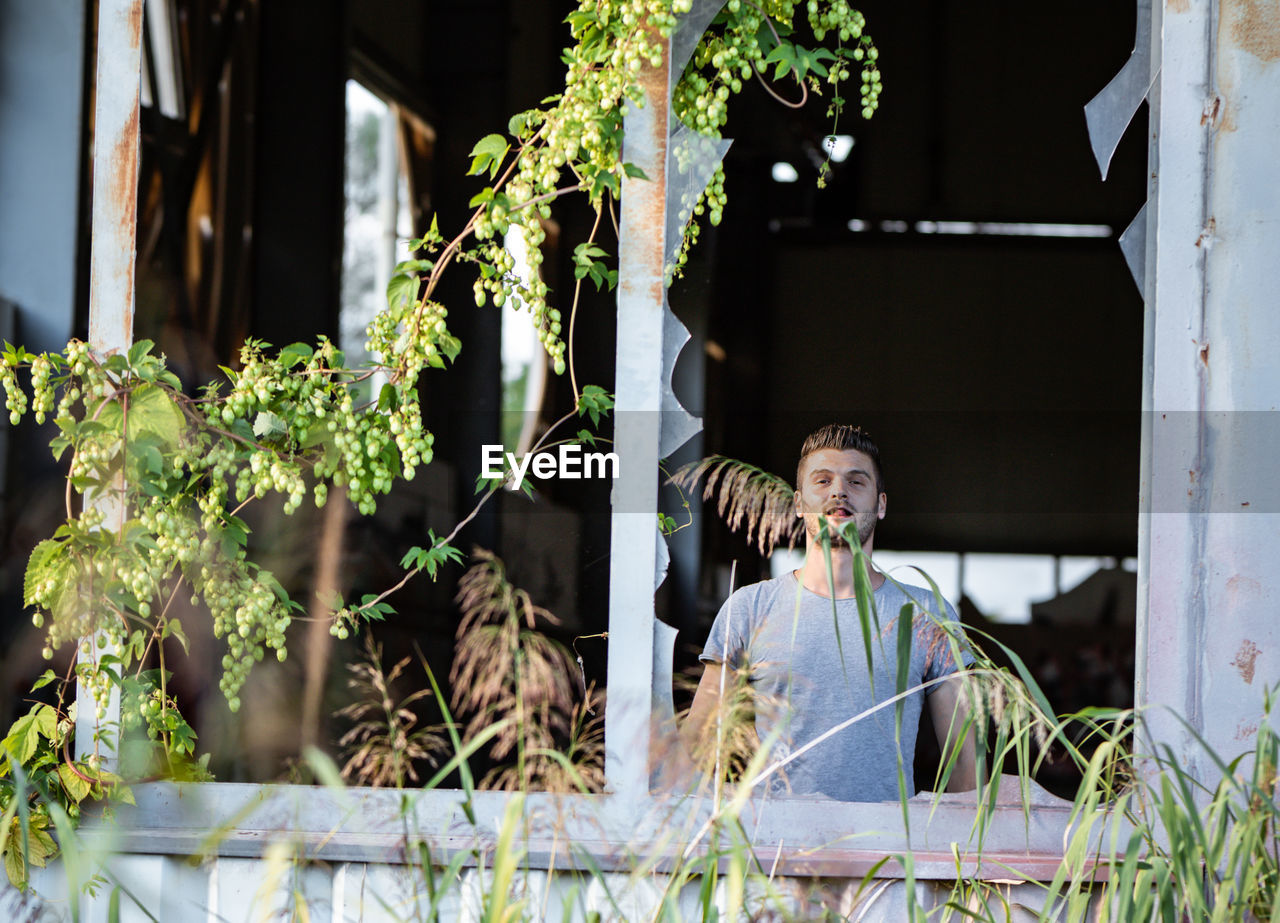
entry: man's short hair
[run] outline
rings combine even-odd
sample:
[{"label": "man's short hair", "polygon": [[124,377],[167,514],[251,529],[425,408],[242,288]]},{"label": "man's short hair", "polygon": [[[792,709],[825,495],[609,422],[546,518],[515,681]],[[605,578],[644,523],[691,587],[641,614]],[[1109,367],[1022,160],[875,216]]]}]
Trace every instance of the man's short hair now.
[{"label": "man's short hair", "polygon": [[878,446],[861,427],[841,424],[829,424],[816,430],[807,437],[802,446],[798,463],[796,485],[799,490],[804,460],[811,454],[824,449],[847,450],[857,450],[867,455],[874,464],[877,494],[885,492],[881,461]]}]

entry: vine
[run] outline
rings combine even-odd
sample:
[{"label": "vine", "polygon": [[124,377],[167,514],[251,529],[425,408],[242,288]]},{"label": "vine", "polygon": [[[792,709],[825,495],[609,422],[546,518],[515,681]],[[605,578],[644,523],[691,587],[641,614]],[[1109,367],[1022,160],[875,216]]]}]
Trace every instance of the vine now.
[{"label": "vine", "polygon": [[[187,641],[172,604],[184,596],[209,611],[213,634],[225,644],[219,686],[233,712],[250,668],[268,655],[285,660],[287,630],[300,607],[247,552],[246,506],[275,494],[291,514],[308,499],[321,508],[336,486],[367,516],[400,478],[408,480],[432,460],[434,436],[424,428],[419,383],[425,370],[446,368],[463,345],[448,330],[449,309],[436,298],[442,276],[455,263],[471,268],[476,305],[512,303],[526,312],[557,374],[570,370],[577,415],[596,418],[612,406],[606,393],[591,385],[580,387],[572,368],[572,338],[581,285],[613,288],[618,275],[596,237],[626,179],[643,180],[643,173],[621,158],[624,112],[644,102],[637,78],[643,67],[661,65],[665,45],[693,0],[584,0],[566,17],[571,35],[563,92],[510,119],[506,135],[492,134],[476,143],[468,173],[487,183],[470,201],[471,213],[458,234],[446,239],[434,220],[387,285],[387,306],[366,329],[373,369],[350,369],[337,346],[325,338],[272,351],[266,342],[246,341],[222,379],[191,395],[146,339],[122,353],[103,355],[75,340],[63,352],[37,355],[7,344],[0,358],[0,377],[13,425],[28,413],[59,428],[50,448],[67,466],[66,521],[31,554],[22,593],[35,625],[47,629],[46,659],[62,644],[79,643],[83,655],[69,676],[93,694],[101,737],[116,738],[121,730],[104,724],[112,691],[122,691],[122,725],[143,728],[158,749],[160,772],[198,778],[204,768],[194,760],[195,740],[165,682],[164,640]],[[674,115],[704,137],[719,138],[728,116],[728,100],[750,82],[784,82],[804,98],[826,92],[832,125],[850,103],[841,95],[852,71],[861,69],[859,113],[871,118],[881,93],[878,51],[865,31],[865,18],[844,0],[728,0],[698,44],[673,90]],[[574,193],[584,195],[598,216],[589,238],[574,251],[576,282],[569,319],[552,306],[538,268],[553,201]],[[433,579],[441,565],[460,556],[450,543],[457,530],[405,555],[406,578],[383,594],[335,608],[332,631],[340,637],[391,610],[385,598],[424,569]],[[705,190],[690,204],[676,271],[699,236],[699,220],[719,224],[726,202],[723,169],[717,165]],[[65,710],[33,716],[33,726],[65,745],[71,729]],[[512,232],[524,236],[531,265],[523,282],[505,240]],[[10,760],[31,767],[30,733],[4,739]],[[63,761],[95,791],[115,781],[66,757]],[[372,400],[361,402],[362,384],[385,381]]]}]

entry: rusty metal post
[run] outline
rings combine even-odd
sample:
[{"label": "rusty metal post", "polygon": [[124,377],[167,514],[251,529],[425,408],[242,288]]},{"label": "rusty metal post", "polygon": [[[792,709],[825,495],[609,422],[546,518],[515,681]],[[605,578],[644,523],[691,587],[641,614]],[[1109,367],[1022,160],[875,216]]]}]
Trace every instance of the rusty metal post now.
[{"label": "rusty metal post", "polygon": [[624,179],[621,205],[615,395],[615,444],[622,466],[613,488],[612,508],[606,745],[606,775],[610,791],[638,804],[648,793],[650,715],[653,677],[655,575],[659,569],[657,518],[665,285],[666,165],[670,80],[668,46],[664,41],[662,66],[654,68],[646,64],[638,78],[646,99],[641,107],[629,103],[624,123],[624,158],[642,169],[647,179]]},{"label": "rusty metal post", "polygon": [[101,0],[99,10],[95,98],[89,325],[89,344],[99,352],[126,349],[131,344],[134,303],[139,137],[139,89],[142,0]]},{"label": "rusty metal post", "polygon": [[[139,143],[139,96],[143,0],[101,0],[98,11],[97,58],[95,85],[89,324],[89,343],[98,354],[127,349],[131,343],[134,303]],[[95,735],[98,729],[95,702],[82,686],[77,689],[76,754],[82,758],[98,750]],[[106,726],[119,726],[119,699],[116,691],[109,705]],[[99,498],[96,502],[119,515],[123,507],[111,498]],[[95,641],[90,641],[94,658],[103,653]],[[106,755],[103,763],[114,763],[114,756]]]},{"label": "rusty metal post", "polygon": [[1280,492],[1273,473],[1280,436],[1280,372],[1273,358],[1280,349],[1280,315],[1276,310],[1275,256],[1280,246],[1280,190],[1275,181],[1275,153],[1280,140],[1280,7],[1222,0],[1214,3],[1156,5],[1153,33],[1153,70],[1160,74],[1152,92],[1150,162],[1156,178],[1148,219],[1146,390],[1150,422],[1145,433],[1144,533],[1138,581],[1145,600],[1138,622],[1137,704],[1145,707],[1149,741],[1212,791],[1225,764],[1247,777],[1249,752],[1265,715],[1265,700],[1280,678],[1280,629],[1275,604],[1280,597]]}]

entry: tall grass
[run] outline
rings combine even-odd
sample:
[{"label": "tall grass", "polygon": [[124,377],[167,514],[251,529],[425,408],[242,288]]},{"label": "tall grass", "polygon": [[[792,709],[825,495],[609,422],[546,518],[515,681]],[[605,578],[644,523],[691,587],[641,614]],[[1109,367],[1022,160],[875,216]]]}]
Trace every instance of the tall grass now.
[{"label": "tall grass", "polygon": [[[1013,670],[999,668],[982,652],[983,639],[933,615],[942,609],[935,585],[918,604],[934,631],[929,640],[975,656],[966,674],[969,715],[962,732],[976,737],[982,765],[970,840],[955,847],[957,875],[952,883],[919,883],[911,851],[885,856],[863,877],[834,884],[781,875],[783,849],[758,850],[746,819],[787,762],[771,758],[771,741],[755,739],[750,685],[745,674],[729,672],[715,721],[702,729],[687,794],[702,807],[691,812],[672,808],[671,822],[643,841],[611,845],[626,850],[623,868],[605,867],[590,846],[558,831],[549,853],[535,858],[529,846],[536,820],[529,796],[534,790],[593,791],[603,782],[600,750],[577,734],[588,703],[572,688],[577,664],[537,628],[552,619],[509,582],[496,558],[482,554],[458,596],[465,614],[450,698],[427,670],[428,691],[445,718],[438,727],[418,728],[410,706],[428,694],[426,687],[401,699],[392,690],[408,663],[384,670],[376,647],[354,674],[356,728],[344,774],[322,754],[309,754],[316,777],[326,784],[411,785],[423,761],[440,763],[422,784],[430,788],[455,775],[461,780],[464,812],[475,828],[469,844],[455,834],[450,851],[441,853],[435,831],[418,830],[408,793],[402,803],[404,895],[373,894],[379,918],[398,921],[449,920],[462,915],[494,923],[543,919],[684,921],[828,919],[1146,921],[1280,921],[1280,852],[1276,796],[1280,743],[1271,720],[1277,693],[1271,690],[1250,751],[1226,759],[1187,728],[1217,772],[1212,783],[1194,778],[1166,743],[1150,741],[1143,712],[1093,710],[1056,718],[1016,653],[1005,650]],[[1083,774],[1057,872],[1050,881],[1013,886],[964,873],[982,854],[995,818],[1011,788],[1022,811],[1032,812],[1030,777],[1051,739],[1080,761]],[[296,873],[306,850],[280,847],[264,853],[291,919],[311,918]],[[863,614],[864,643],[884,635],[906,648],[918,634],[869,607]],[[511,791],[496,829],[482,829],[473,805],[481,784]],[[29,816],[16,805],[6,812],[0,836],[7,851],[30,848]],[[57,824],[66,863],[102,863],[67,824]],[[68,877],[121,894],[97,864]],[[1065,732],[1072,724],[1087,726],[1093,753],[1085,760]],[[469,766],[483,752],[496,766],[477,783]],[[1006,760],[1019,768],[1015,785],[998,784]],[[909,843],[911,817],[904,791],[902,819]],[[945,759],[936,779],[942,789],[951,768]],[[901,714],[891,697],[879,707]]]}]

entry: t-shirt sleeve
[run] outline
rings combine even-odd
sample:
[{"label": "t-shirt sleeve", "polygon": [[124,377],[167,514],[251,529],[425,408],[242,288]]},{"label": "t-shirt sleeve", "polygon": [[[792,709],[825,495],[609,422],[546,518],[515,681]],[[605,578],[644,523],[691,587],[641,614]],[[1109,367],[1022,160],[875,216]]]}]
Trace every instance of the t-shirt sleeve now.
[{"label": "t-shirt sleeve", "polygon": [[735,669],[744,666],[752,607],[747,587],[737,591],[723,604],[714,621],[703,650],[699,657],[701,662],[726,663]]},{"label": "t-shirt sleeve", "polygon": [[[975,658],[971,648],[962,633],[952,634],[936,626],[928,653],[927,665],[923,678],[926,682],[944,677],[956,672],[962,667],[968,667],[974,662]],[[951,604],[946,602],[946,621],[952,627],[959,627],[960,621],[957,612]],[[928,692],[935,691],[939,686],[931,686]],[[959,665],[956,658],[957,649],[960,657]]]}]

